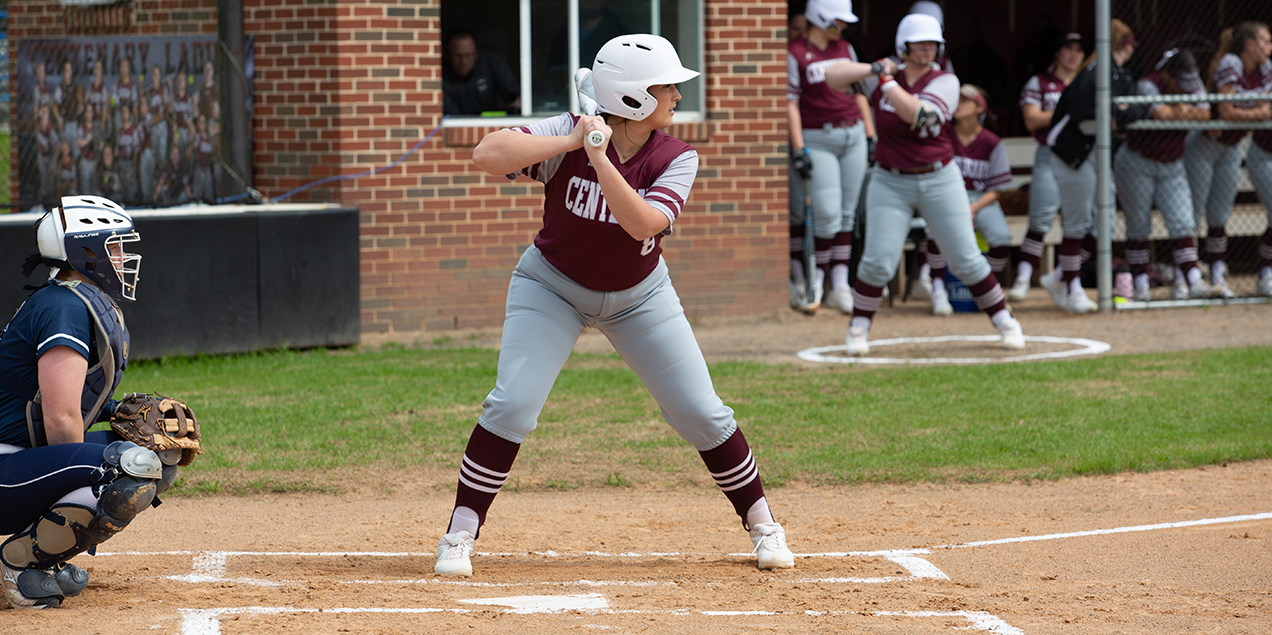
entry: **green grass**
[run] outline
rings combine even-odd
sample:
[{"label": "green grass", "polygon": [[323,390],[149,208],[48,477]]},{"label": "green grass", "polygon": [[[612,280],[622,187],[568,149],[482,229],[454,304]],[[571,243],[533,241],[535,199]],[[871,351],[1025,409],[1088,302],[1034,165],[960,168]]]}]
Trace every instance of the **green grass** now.
[{"label": "green grass", "polygon": [[[1072,361],[961,367],[893,368],[809,368],[736,362],[712,365],[717,393],[734,408],[770,486],[797,481],[815,484],[928,481],[992,481],[1179,468],[1272,456],[1272,347],[1104,357]],[[286,351],[222,357],[180,358],[131,364],[120,391],[156,391],[187,399],[201,420],[206,454],[182,474],[193,483],[181,491],[208,494],[248,491],[329,491],[322,473],[343,468],[456,468],[487,393],[495,383],[496,350],[386,347],[378,350]],[[522,448],[515,471],[517,488],[666,486],[706,477],[696,452],[663,422],[657,405],[632,372],[614,355],[574,355],[561,374],[535,433]],[[592,474],[590,482],[578,483],[577,473]]]}]

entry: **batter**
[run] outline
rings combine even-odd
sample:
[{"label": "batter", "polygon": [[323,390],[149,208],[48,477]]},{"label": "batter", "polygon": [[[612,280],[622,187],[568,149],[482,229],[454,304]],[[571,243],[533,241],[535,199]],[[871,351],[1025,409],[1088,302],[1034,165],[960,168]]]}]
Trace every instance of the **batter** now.
[{"label": "batter", "polygon": [[[666,134],[681,95],[675,86],[699,74],[683,67],[673,45],[659,36],[639,34],[616,37],[597,52],[592,79],[602,116],[578,116],[567,113],[522,128],[499,131],[486,136],[474,150],[474,164],[490,174],[526,175],[544,184],[544,225],[515,268],[509,287],[496,384],[486,399],[463,456],[453,513],[439,545],[435,573],[465,577],[472,575],[471,552],[489,508],[509,474],[520,446],[537,425],[537,418],[557,377],[584,328],[598,328],[649,389],[670,425],[698,450],[714,480],[729,499],[750,535],[761,570],[794,566],[782,526],[772,518],[752,453],[730,410],[716,394],[703,357],[670,280],[659,244],[683,209],[698,169],[699,157],[691,146]],[[606,139],[599,148],[583,142],[592,131],[601,131]]]}]

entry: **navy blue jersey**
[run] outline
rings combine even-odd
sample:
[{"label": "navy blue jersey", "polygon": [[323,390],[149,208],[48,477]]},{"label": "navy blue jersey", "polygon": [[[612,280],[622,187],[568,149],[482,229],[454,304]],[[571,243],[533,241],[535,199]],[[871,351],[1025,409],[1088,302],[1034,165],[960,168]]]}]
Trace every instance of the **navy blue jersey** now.
[{"label": "navy blue jersey", "polygon": [[[49,285],[34,292],[6,327],[0,338],[0,370],[11,379],[33,387],[38,386],[38,358],[55,346],[67,346],[83,355],[91,366],[96,363],[95,329],[87,307],[71,290],[55,285]],[[25,413],[26,400],[0,389],[0,443],[30,446]]]}]

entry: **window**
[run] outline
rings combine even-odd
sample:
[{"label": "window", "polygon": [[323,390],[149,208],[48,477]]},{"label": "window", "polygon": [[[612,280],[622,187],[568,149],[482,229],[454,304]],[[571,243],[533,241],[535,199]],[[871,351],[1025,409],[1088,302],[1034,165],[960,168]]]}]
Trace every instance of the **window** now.
[{"label": "window", "polygon": [[[611,38],[627,33],[653,33],[667,38],[677,48],[684,66],[703,72],[701,0],[490,0],[483,2],[447,0],[440,6],[443,38],[443,89],[449,126],[499,125],[489,117],[541,119],[565,111],[579,112],[572,79],[576,68],[591,66],[598,49]],[[694,121],[704,119],[704,82],[701,76],[679,86],[683,98],[677,111],[677,120]],[[464,34],[471,35],[468,44],[447,42],[465,39]],[[477,81],[461,81],[478,73]]]}]

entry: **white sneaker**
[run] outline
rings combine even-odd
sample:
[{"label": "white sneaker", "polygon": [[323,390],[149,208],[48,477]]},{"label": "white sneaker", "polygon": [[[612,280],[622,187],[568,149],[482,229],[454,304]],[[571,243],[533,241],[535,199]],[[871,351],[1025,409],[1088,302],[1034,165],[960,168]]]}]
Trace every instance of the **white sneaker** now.
[{"label": "white sneaker", "polygon": [[792,568],[794,564],[793,554],[787,546],[784,531],[780,524],[775,522],[756,524],[750,530],[749,535],[755,547],[753,553],[758,556],[758,569],[779,569]]},{"label": "white sneaker", "polygon": [[819,309],[822,302],[823,292],[824,292],[821,286],[814,286],[814,296],[811,301],[806,298],[804,302],[799,308],[799,310],[807,314],[812,315]]},{"label": "white sneaker", "polygon": [[446,534],[439,541],[437,562],[435,566],[435,574],[463,577],[471,577],[472,572],[471,556],[475,539],[468,531],[460,531],[450,534]]},{"label": "white sneaker", "polygon": [[806,282],[803,278],[796,280],[788,280],[790,291],[790,307],[799,311],[806,301],[805,287]]},{"label": "white sneaker", "polygon": [[1085,292],[1068,294],[1067,301],[1064,307],[1066,311],[1079,314],[1083,314],[1093,312],[1099,310],[1099,305],[1090,299]]},{"label": "white sneaker", "polygon": [[1003,337],[1002,344],[1005,349],[1018,350],[1025,348],[1026,344],[1022,328],[1019,322],[1013,317],[1008,317],[999,328],[1000,333]]},{"label": "white sneaker", "polygon": [[868,330],[864,327],[850,327],[847,338],[846,347],[846,351],[849,356],[862,357],[868,355],[869,350],[868,339]]},{"label": "white sneaker", "polygon": [[1041,276],[1040,283],[1048,292],[1057,306],[1068,311],[1069,301],[1068,296],[1067,283],[1062,280],[1057,280],[1053,274],[1046,274]]},{"label": "white sneaker", "polygon": [[1256,284],[1256,291],[1258,295],[1266,297],[1272,297],[1272,276],[1260,276]]},{"label": "white sneaker", "polygon": [[930,298],[933,290],[933,286],[931,277],[921,277],[917,279],[917,283],[912,289],[912,295],[918,299],[926,299]]},{"label": "white sneaker", "polygon": [[847,315],[851,315],[853,311],[853,299],[851,287],[843,287],[836,289],[832,289],[826,297],[824,302],[828,306],[834,308]]},{"label": "white sneaker", "polygon": [[1231,290],[1226,283],[1226,281],[1221,279],[1212,284],[1212,297],[1224,299],[1234,299],[1238,297],[1236,293]]},{"label": "white sneaker", "polygon": [[1189,289],[1189,294],[1191,298],[1196,299],[1210,298],[1215,297],[1214,290],[1204,279],[1200,279],[1195,285],[1191,285]]},{"label": "white sneaker", "polygon": [[1136,287],[1134,288],[1132,300],[1136,302],[1147,302],[1151,300],[1151,288],[1146,286],[1142,287]]},{"label": "white sneaker", "polygon": [[953,308],[949,301],[947,291],[943,289],[937,290],[934,289],[931,294],[934,315],[940,317],[950,317],[953,313]]},{"label": "white sneaker", "polygon": [[1170,300],[1187,300],[1190,296],[1190,291],[1186,281],[1182,279],[1182,276],[1178,276],[1172,284],[1170,296]]},{"label": "white sneaker", "polygon": [[1018,277],[1008,291],[1008,301],[1014,303],[1019,303],[1026,300],[1030,287],[1031,282],[1029,278],[1024,278]]},{"label": "white sneaker", "polygon": [[60,606],[65,596],[51,573],[41,570],[16,570],[0,563],[0,568],[3,572],[3,585],[6,599],[13,608],[30,608],[34,609],[53,608]]}]

